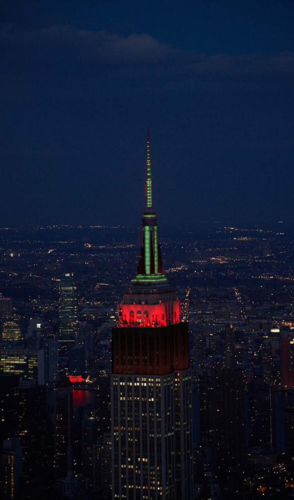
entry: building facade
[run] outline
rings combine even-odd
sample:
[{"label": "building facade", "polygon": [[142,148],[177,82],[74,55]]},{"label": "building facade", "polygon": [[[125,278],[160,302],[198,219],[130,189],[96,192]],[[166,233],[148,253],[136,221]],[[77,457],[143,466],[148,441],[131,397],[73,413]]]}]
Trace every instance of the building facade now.
[{"label": "building facade", "polygon": [[68,273],[61,279],[59,291],[60,291],[59,316],[60,324],[59,330],[60,356],[67,354],[68,350],[74,345],[75,341],[78,318],[78,311],[77,288],[72,274]]},{"label": "building facade", "polygon": [[163,271],[156,214],[152,209],[152,181],[150,151],[150,143],[148,138],[147,145],[147,179],[146,186],[147,208],[143,216],[142,243],[137,275],[119,307],[119,318],[117,327],[113,329],[112,350],[111,409],[112,413],[112,499],[140,499],[189,500],[193,498],[192,416],[192,400],[188,323],[181,322],[180,305],[175,290],[170,287]]}]

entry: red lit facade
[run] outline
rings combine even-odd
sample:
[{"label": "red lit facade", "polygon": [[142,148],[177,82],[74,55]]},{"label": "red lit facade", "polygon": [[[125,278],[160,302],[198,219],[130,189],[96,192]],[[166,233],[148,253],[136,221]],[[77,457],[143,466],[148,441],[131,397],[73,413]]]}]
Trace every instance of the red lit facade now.
[{"label": "red lit facade", "polygon": [[[119,312],[119,327],[164,327],[172,324],[176,324],[180,322],[180,305],[179,300],[170,300],[166,302],[162,302],[159,295],[157,294],[151,297],[151,301],[156,302],[149,304],[148,301],[148,296],[142,303],[137,303],[133,300],[133,304],[123,303],[121,304],[121,308]],[[130,300],[135,299],[130,294]]]}]

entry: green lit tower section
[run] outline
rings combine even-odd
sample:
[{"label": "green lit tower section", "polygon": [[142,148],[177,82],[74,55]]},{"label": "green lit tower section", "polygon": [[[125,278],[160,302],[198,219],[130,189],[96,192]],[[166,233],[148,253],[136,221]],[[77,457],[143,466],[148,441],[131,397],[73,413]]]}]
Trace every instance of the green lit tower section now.
[{"label": "green lit tower section", "polygon": [[163,269],[161,253],[158,236],[158,225],[156,213],[152,209],[153,204],[152,181],[152,171],[151,164],[150,143],[149,134],[148,132],[147,143],[147,171],[146,192],[147,208],[144,213],[142,223],[143,223],[141,253],[136,278],[132,281],[135,283],[154,283],[154,284],[167,282],[167,279],[163,272]]}]

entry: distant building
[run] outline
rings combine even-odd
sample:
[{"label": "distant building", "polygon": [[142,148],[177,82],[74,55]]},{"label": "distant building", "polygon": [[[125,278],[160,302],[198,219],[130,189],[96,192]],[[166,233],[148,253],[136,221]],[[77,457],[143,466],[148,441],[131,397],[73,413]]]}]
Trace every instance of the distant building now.
[{"label": "distant building", "polygon": [[246,453],[245,410],[245,403],[243,379],[241,374],[230,369],[224,368],[215,368],[201,378],[200,385],[200,413],[201,441],[202,445],[208,449],[209,461],[208,467],[220,481],[225,477],[233,476],[236,471],[241,471],[243,466]]},{"label": "distant building", "polygon": [[72,459],[73,437],[73,410],[72,387],[70,383],[65,380],[58,382],[54,390],[55,417],[54,420],[55,433],[54,444],[54,457],[55,479],[65,479],[72,470]]},{"label": "distant building", "polygon": [[44,321],[43,318],[37,317],[33,318],[31,318],[29,324],[27,333],[26,338],[31,338],[35,339],[37,346],[41,339],[49,337],[54,337],[54,331],[53,327],[51,323],[47,321]]},{"label": "distant building", "polygon": [[289,461],[293,464],[294,458],[294,408],[293,406],[285,409],[284,415],[285,417],[285,447],[286,455]]},{"label": "distant building", "polygon": [[17,500],[19,497],[20,483],[20,479],[22,471],[22,452],[19,438],[14,437],[4,440],[0,457],[0,496],[2,500]]},{"label": "distant building", "polygon": [[59,330],[59,349],[61,357],[67,356],[70,348],[74,345],[76,336],[78,316],[77,288],[72,274],[66,274],[61,280],[59,288],[60,293],[59,314],[59,319],[60,323]]},{"label": "distant building", "polygon": [[19,376],[10,374],[0,374],[0,406],[1,410],[0,427],[0,450],[4,439],[10,438],[15,436],[18,425],[19,403]]},{"label": "distant building", "polygon": [[44,375],[45,383],[52,382],[56,382],[59,378],[59,367],[58,350],[59,346],[58,339],[54,334],[53,326],[49,322],[45,321],[41,318],[32,318],[30,322],[27,335],[29,339],[33,338],[35,347],[44,351]]},{"label": "distant building", "polygon": [[45,374],[44,349],[38,349],[28,348],[20,346],[12,347],[11,346],[7,347],[0,344],[0,373],[4,374],[19,375],[20,378],[24,380],[35,380],[39,385],[43,385],[45,382]]},{"label": "distant building", "polygon": [[112,440],[111,433],[106,433],[103,438],[102,442],[94,446],[94,454],[93,452],[94,460],[93,466],[94,468],[94,491],[98,492],[100,497],[104,499],[110,498],[110,490],[109,486],[111,483],[111,452]]},{"label": "distant building", "polygon": [[19,323],[19,319],[17,316],[13,316],[5,319],[2,326],[2,341],[15,341],[17,342],[23,340],[23,336],[21,332],[21,328]]},{"label": "distant building", "polygon": [[69,351],[69,355],[68,370],[70,376],[77,376],[82,375],[83,377],[85,370],[85,357],[84,348],[82,347],[74,347]]},{"label": "distant building", "polygon": [[91,368],[93,364],[94,356],[94,348],[95,334],[93,325],[85,322],[80,322],[78,326],[76,334],[76,347],[82,347],[84,351],[85,369],[88,373]]},{"label": "distant building", "polygon": [[12,299],[10,298],[5,298],[1,296],[0,297],[0,318],[4,318],[8,316],[12,316]]},{"label": "distant building", "polygon": [[[33,381],[24,381],[20,382],[19,393],[19,422],[17,434],[19,436],[22,450],[22,473],[21,484],[22,494],[24,498],[42,498],[45,488],[53,477],[53,431],[51,435],[47,417],[46,386],[39,386]],[[35,495],[38,490],[40,495]]]},{"label": "distant building", "polygon": [[60,283],[60,289],[59,319],[60,321],[59,336],[60,340],[75,340],[76,330],[78,318],[77,288],[74,280],[72,274],[66,274],[62,279]]},{"label": "distant building", "polygon": [[270,385],[266,384],[260,379],[254,378],[248,385],[249,407],[249,447],[260,447],[266,449],[273,449],[275,445],[275,401],[273,391]]},{"label": "distant building", "polygon": [[281,383],[282,387],[287,388],[294,387],[294,333],[289,330],[287,331],[282,331],[281,336],[280,344],[281,356]]},{"label": "distant building", "polygon": [[278,380],[277,371],[276,366],[274,361],[273,346],[272,342],[269,338],[263,342],[261,349],[261,354],[262,358],[261,360],[262,372],[262,376],[265,383],[270,385],[274,385]]}]

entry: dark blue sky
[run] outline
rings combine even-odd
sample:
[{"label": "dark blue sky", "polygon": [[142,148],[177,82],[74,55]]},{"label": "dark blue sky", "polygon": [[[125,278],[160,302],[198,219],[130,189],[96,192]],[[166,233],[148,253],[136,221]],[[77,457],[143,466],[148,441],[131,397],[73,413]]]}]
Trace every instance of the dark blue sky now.
[{"label": "dark blue sky", "polygon": [[293,0],[226,0],[154,1],[78,0],[23,1],[1,0],[0,7],[0,156],[1,173],[0,196],[0,226],[43,223],[86,223],[139,225],[144,203],[145,155],[146,127],[150,127],[156,208],[161,222],[189,223],[219,220],[229,222],[292,220],[294,208],[294,4]]}]

